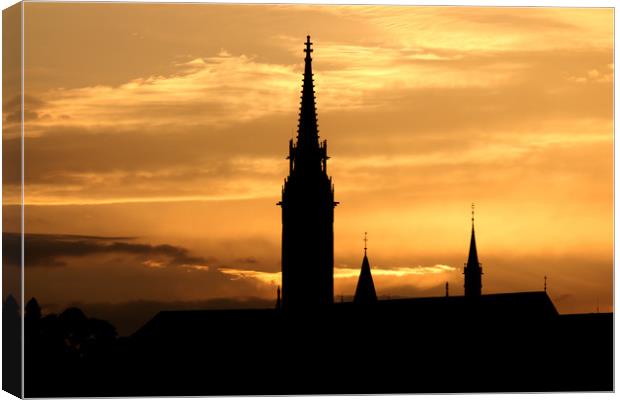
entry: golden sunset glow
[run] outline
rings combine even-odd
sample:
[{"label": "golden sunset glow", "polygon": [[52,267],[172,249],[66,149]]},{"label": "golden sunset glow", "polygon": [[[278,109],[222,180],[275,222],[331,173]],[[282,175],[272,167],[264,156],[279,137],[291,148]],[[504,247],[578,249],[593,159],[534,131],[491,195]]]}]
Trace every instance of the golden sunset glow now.
[{"label": "golden sunset glow", "polygon": [[[352,296],[363,255],[363,233],[368,232],[368,252],[378,296],[442,296],[446,281],[455,295],[463,294],[462,268],[467,256],[471,226],[470,205],[475,202],[478,251],[484,271],[483,293],[542,290],[544,276],[548,275],[549,294],[561,313],[612,309],[613,227],[613,9],[374,6],[29,3],[25,5],[25,172],[26,234],[38,234],[47,259],[26,268],[26,297],[35,296],[50,309],[72,303],[119,303],[139,300],[174,301],[253,297],[273,299],[280,280],[280,209],[276,206],[287,169],[288,142],[296,129],[303,68],[303,42],[309,33],[314,43],[313,63],[320,137],[327,140],[331,158],[327,167],[335,186],[335,295]],[[4,107],[4,147],[17,146],[20,127],[9,102]],[[17,206],[20,191],[4,196],[4,209]],[[66,240],[84,248],[78,252],[56,250]],[[17,189],[18,173],[3,180]]]}]

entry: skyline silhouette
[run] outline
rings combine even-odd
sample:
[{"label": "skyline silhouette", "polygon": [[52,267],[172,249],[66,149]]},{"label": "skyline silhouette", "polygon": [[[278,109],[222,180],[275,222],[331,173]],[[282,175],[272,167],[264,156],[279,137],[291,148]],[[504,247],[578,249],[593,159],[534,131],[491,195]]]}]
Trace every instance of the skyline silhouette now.
[{"label": "skyline silhouette", "polygon": [[[480,205],[475,240],[484,253],[484,293],[542,289],[547,274],[548,293],[561,313],[612,311],[613,216],[613,90],[613,12],[605,9],[556,9],[314,6],[312,28],[296,6],[65,4],[26,4],[25,34],[33,40],[26,47],[26,153],[25,228],[29,269],[25,273],[26,298],[37,297],[45,311],[58,313],[75,303],[108,319],[112,313],[125,333],[146,321],[158,303],[168,307],[199,308],[210,302],[273,304],[280,279],[281,237],[281,184],[288,171],[288,139],[294,139],[304,61],[300,41],[311,31],[317,47],[313,64],[322,139],[329,139],[329,175],[334,177],[339,204],[334,229],[334,298],[353,299],[359,275],[362,246],[359,238],[366,230],[374,238],[370,258],[378,298],[442,296],[448,281],[451,295],[464,294],[462,269],[469,243],[469,203]],[[18,209],[12,195],[18,188],[16,176],[6,175],[4,208],[6,240],[19,230]],[[5,100],[5,153],[17,151],[15,96]],[[132,328],[122,321],[141,306]]]},{"label": "skyline silhouette", "polygon": [[[226,224],[228,213],[221,213],[221,223],[210,226],[209,233],[229,229],[257,236],[251,243],[263,246],[261,258],[247,252],[237,241],[223,242],[217,256],[195,251],[199,236],[191,247],[169,244],[168,236],[160,232],[161,243],[126,230],[79,234],[26,232],[24,255],[27,303],[24,307],[26,396],[72,396],[362,393],[400,393],[504,391],[613,390],[612,313],[598,313],[592,313],[568,314],[559,311],[551,297],[546,276],[562,277],[543,268],[503,270],[497,267],[503,250],[487,258],[487,249],[497,249],[489,239],[481,248],[485,264],[484,273],[479,259],[476,227],[485,237],[502,235],[497,224],[475,226],[473,203],[471,213],[471,235],[463,269],[439,262],[414,266],[370,266],[365,229],[362,266],[335,265],[339,246],[335,240],[335,209],[334,185],[328,171],[327,141],[319,137],[311,38],[307,34],[297,135],[289,140],[288,170],[281,193],[281,276],[259,260],[273,252],[273,243],[266,243],[257,232],[274,224],[260,224],[242,215]],[[69,299],[110,272],[129,274],[112,289],[130,299],[141,299],[140,290],[175,299],[175,291],[195,288],[194,298],[215,298],[220,292],[233,299],[241,293],[267,293],[268,307],[222,307],[187,310],[163,308],[131,335],[120,335],[113,323],[86,314],[80,307],[67,307],[58,314],[42,309],[34,293],[61,293]],[[389,211],[398,194],[412,202],[411,192],[393,191],[379,185],[374,198],[350,198],[361,182],[343,172],[342,165],[355,162],[345,156],[339,170],[331,171],[340,158],[335,155],[329,170],[345,188],[346,206],[355,211],[359,224],[368,224],[363,210]],[[18,234],[5,230],[3,240],[8,264],[19,265],[21,253],[13,252],[23,240]],[[68,294],[63,279],[47,279],[45,285],[33,278],[42,272],[81,278]],[[379,249],[386,242],[392,246],[378,254],[400,253],[385,225],[374,242]],[[189,202],[207,203],[217,215],[228,201],[238,202],[240,198],[209,200],[199,196]],[[354,380],[337,375],[338,367],[329,362],[334,355],[346,359]],[[205,59],[184,64],[189,75],[199,71],[210,71]],[[524,287],[519,279],[535,271],[540,281],[535,290]],[[3,303],[9,319],[20,308],[11,295]],[[207,173],[233,183],[224,164]],[[400,356],[417,359],[420,364],[401,369]],[[504,285],[514,290],[499,290],[498,277],[520,277]],[[401,280],[418,289],[418,293],[406,285],[401,295],[391,295]],[[67,217],[78,204],[54,204]],[[89,204],[99,210],[119,209],[114,203]],[[452,379],[448,381],[431,373],[441,366]],[[169,214],[188,198],[153,202],[172,203]],[[38,114],[33,127],[44,129],[46,117]],[[450,235],[439,238],[447,249],[465,246],[450,244]],[[262,175],[259,165],[247,163],[244,167]],[[307,384],[318,373],[325,378],[311,387]],[[129,87],[137,88],[154,83],[136,80]],[[279,370],[282,379],[275,383],[267,377]],[[79,270],[74,261],[87,261],[92,266]],[[348,340],[334,343],[334,330]],[[251,202],[246,204],[258,215],[262,209]],[[192,231],[206,228],[190,224],[182,228]],[[189,218],[198,217],[192,207],[185,210]],[[374,339],[370,345],[364,336],[354,335],[362,331]],[[180,271],[190,276],[186,280],[174,279]],[[143,171],[138,173],[147,183],[152,175]],[[171,286],[171,292],[162,291],[162,281]],[[437,258],[437,249],[425,255],[430,259]],[[395,220],[403,228],[413,221]],[[36,201],[27,205],[27,210],[37,210]],[[445,223],[451,213],[437,214]],[[101,179],[90,174],[79,179]],[[521,371],[524,363],[532,364],[527,371]],[[531,263],[527,252],[519,256]],[[128,282],[139,282],[134,288],[126,286]],[[136,279],[148,275],[151,282]],[[231,55],[220,52],[222,61]],[[43,210],[53,203],[40,203]],[[380,371],[366,368],[381,365]],[[86,210],[85,221],[93,218]],[[134,204],[128,198],[120,204]],[[426,288],[431,295],[419,295]],[[139,199],[136,208],[146,203]],[[345,289],[351,296],[344,300]],[[243,380],[243,388],[234,385]],[[269,203],[258,197],[263,206]]]},{"label": "skyline silhouette", "polygon": [[[613,390],[613,273],[614,9],[610,8],[413,7],[407,6],[42,3],[24,3],[24,20],[3,15],[5,31],[27,36],[23,49],[3,46],[5,60],[22,60],[26,86],[7,79],[3,87],[3,321],[8,328],[4,346],[16,349],[24,333],[27,392],[31,395],[164,395],[231,394],[243,379],[243,394],[517,391]],[[324,379],[309,389],[307,382],[318,373]],[[20,358],[16,350],[5,353],[4,361]],[[343,378],[338,369],[346,368],[356,379]],[[23,178],[19,158],[22,148],[25,164]],[[8,61],[6,71],[23,67]],[[401,358],[416,360],[403,369]],[[5,382],[16,379],[6,370]]]}]

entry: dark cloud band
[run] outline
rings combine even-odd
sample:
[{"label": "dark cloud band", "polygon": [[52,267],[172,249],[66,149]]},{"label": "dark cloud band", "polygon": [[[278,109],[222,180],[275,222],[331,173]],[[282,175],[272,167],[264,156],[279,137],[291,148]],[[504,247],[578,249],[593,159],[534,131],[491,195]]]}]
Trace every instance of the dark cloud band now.
[{"label": "dark cloud band", "polygon": [[[154,245],[131,242],[136,238],[128,237],[112,237],[44,234],[25,234],[24,239],[25,267],[56,267],[66,265],[65,258],[72,257],[81,257],[105,254],[128,254],[149,257],[166,258],[166,266],[203,265],[213,261],[215,259],[189,255],[189,251],[185,248],[166,244]],[[19,252],[21,237],[20,233],[3,232],[3,262],[7,265],[20,265],[20,256]]]}]

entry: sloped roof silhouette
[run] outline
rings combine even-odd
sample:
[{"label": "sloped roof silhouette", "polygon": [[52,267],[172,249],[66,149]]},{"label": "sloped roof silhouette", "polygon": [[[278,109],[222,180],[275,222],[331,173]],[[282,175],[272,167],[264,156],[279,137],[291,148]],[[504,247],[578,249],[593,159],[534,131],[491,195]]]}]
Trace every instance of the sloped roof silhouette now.
[{"label": "sloped roof silhouette", "polygon": [[[355,302],[335,303],[318,310],[314,313],[322,319],[342,323],[349,318],[377,318],[386,323],[399,321],[410,318],[420,322],[446,321],[453,318],[460,319],[467,315],[476,315],[488,321],[533,321],[553,319],[559,315],[551,300],[545,291],[492,294],[483,295],[473,301],[463,296],[411,298],[380,300],[370,305],[361,305]],[[271,308],[266,309],[162,311],[131,336],[138,338],[168,338],[191,335],[198,338],[205,332],[215,329],[228,329],[234,327],[242,327],[253,330],[253,334],[260,336],[262,330],[268,330],[271,325],[286,317],[303,319],[313,317],[308,313],[288,313]]]}]

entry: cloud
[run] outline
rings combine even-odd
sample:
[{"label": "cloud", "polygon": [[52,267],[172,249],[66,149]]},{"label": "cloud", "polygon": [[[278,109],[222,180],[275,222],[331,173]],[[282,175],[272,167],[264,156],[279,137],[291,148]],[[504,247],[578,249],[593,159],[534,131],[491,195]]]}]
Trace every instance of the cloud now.
[{"label": "cloud", "polygon": [[[218,127],[228,126],[274,115],[286,114],[296,109],[302,71],[302,61],[292,64],[282,64],[264,61],[244,54],[232,54],[223,50],[215,56],[199,58],[177,64],[175,73],[137,78],[117,86],[96,85],[70,89],[56,89],[38,95],[41,99],[26,99],[26,109],[36,106],[38,115],[46,117],[29,120],[27,133],[30,137],[49,133],[49,128],[61,126],[83,128],[96,127],[100,129],[150,127],[156,131],[161,127],[174,126],[187,127],[191,126]],[[316,50],[315,73],[316,87],[320,110],[340,111],[378,106],[375,91],[400,89],[459,88],[495,88],[519,81],[540,58],[562,58],[578,52],[573,50],[539,51],[524,51],[462,52],[429,47],[388,47],[376,45],[347,44],[327,41]],[[591,50],[608,55],[607,63],[612,62],[610,50]],[[563,69],[571,65],[565,63]]]},{"label": "cloud", "polygon": [[[122,303],[140,299],[147,301],[164,302],[172,299],[179,302],[190,302],[208,299],[243,297],[275,297],[275,287],[252,279],[234,279],[217,269],[222,265],[213,257],[200,257],[182,247],[165,244],[153,245],[133,242],[135,239],[125,240],[103,237],[56,235],[26,235],[26,297],[34,296],[46,303],[64,307],[73,302],[106,303]],[[235,249],[216,253],[224,259],[236,258]],[[18,235],[5,233],[5,239],[15,239]],[[243,267],[230,267],[238,269]]]},{"label": "cloud", "polygon": [[[36,267],[58,267],[67,265],[66,258],[87,257],[108,254],[126,254],[144,257],[143,265],[150,267],[187,267],[199,269],[204,267],[215,259],[192,256],[187,249],[167,244],[155,245],[135,243],[127,241],[136,238],[124,237],[111,237],[41,234],[25,234],[24,239],[24,250],[25,256],[24,265],[29,268]],[[3,232],[3,242],[8,249],[19,249],[19,244],[22,236],[17,233]],[[5,262],[11,265],[19,265],[19,254],[10,251],[6,253]]]},{"label": "cloud", "polygon": [[43,119],[47,116],[42,112],[46,105],[44,101],[36,96],[30,95],[24,96],[24,108],[22,114],[22,96],[18,95],[8,99],[3,103],[2,110],[2,118],[3,140],[10,139],[20,139],[22,131],[22,120],[26,123],[35,123],[39,120]]},{"label": "cloud", "polygon": [[[373,276],[406,277],[414,275],[422,275],[454,272],[457,269],[448,265],[439,264],[431,266],[399,267],[393,267],[373,266],[371,271]],[[342,268],[335,268],[334,273],[334,278],[355,278],[359,277],[360,269]]]},{"label": "cloud", "polygon": [[[376,266],[372,267],[372,273],[373,277],[378,277],[401,278],[401,282],[422,275],[427,275],[449,273],[456,271],[455,268],[447,265],[438,264],[431,266],[401,267],[384,267]],[[219,271],[227,275],[231,276],[231,279],[253,279],[269,285],[278,285],[281,281],[281,272],[272,272],[256,271],[248,269],[239,269],[220,267]],[[334,270],[334,280],[355,278],[359,278],[360,269],[343,267],[336,267]]]},{"label": "cloud", "polygon": [[257,264],[258,262],[258,260],[254,257],[244,257],[242,258],[238,258],[234,260],[235,263],[248,264]]},{"label": "cloud", "polygon": [[232,55],[223,51],[215,56],[195,59],[178,65],[175,73],[165,76],[158,75],[135,79],[118,86],[99,85],[72,89],[56,89],[45,94],[49,99],[43,111],[48,116],[47,120],[29,123],[29,135],[35,136],[41,133],[42,128],[58,125],[112,127],[123,126],[162,126],[179,123],[180,119],[186,119],[186,123],[198,125],[219,126],[255,119],[270,114],[289,111],[300,90],[298,67],[260,62],[244,54]]},{"label": "cloud", "polygon": [[327,7],[327,12],[356,19],[361,24],[374,27],[377,31],[373,36],[389,43],[396,43],[400,45],[415,44],[422,47],[435,47],[468,51],[494,51],[508,48],[519,49],[553,50],[559,48],[577,48],[590,46],[603,47],[612,47],[610,39],[613,35],[613,13],[608,9],[581,9],[558,8],[462,7],[363,6],[348,7]]},{"label": "cloud", "polygon": [[[371,271],[378,296],[394,296],[409,297],[442,295],[445,282],[458,283],[461,278],[460,272],[457,268],[443,264],[394,267],[375,265],[371,264]],[[334,269],[335,287],[335,293],[346,295],[355,293],[360,269],[340,266]]]},{"label": "cloud", "polygon": [[234,280],[241,279],[252,279],[268,284],[273,285],[278,285],[281,281],[281,272],[271,272],[257,271],[245,269],[239,269],[222,267],[218,270],[229,277]]},{"label": "cloud", "polygon": [[[332,151],[331,172],[342,174],[342,168],[365,173],[372,167],[378,172],[387,165],[442,167],[449,165],[465,168],[470,165],[482,168],[499,161],[508,166],[522,166],[525,159],[544,150],[570,145],[577,149],[583,144],[595,143],[610,145],[612,138],[612,92],[608,83],[581,85],[562,77],[558,79],[545,76],[532,78],[531,85],[512,85],[497,89],[471,88],[400,89],[375,91],[374,103],[394,105],[389,108],[376,107],[368,110],[327,110],[320,121]],[[287,165],[280,159],[286,151],[287,125],[296,119],[292,114],[271,119],[267,117],[220,128],[188,127],[180,134],[174,132],[182,128],[163,128],[156,134],[134,130],[81,129],[58,126],[39,137],[26,138],[26,158],[31,161],[26,170],[27,191],[25,201],[31,204],[104,204],[130,202],[246,199],[276,196]],[[335,175],[340,192],[352,180]],[[19,140],[4,140],[6,149],[18,150]],[[19,173],[6,175],[6,183],[19,184]],[[543,79],[556,79],[557,86],[543,83]],[[140,155],[136,158],[135,148],[140,148]],[[19,200],[10,196],[5,202]]]},{"label": "cloud", "polygon": [[[578,146],[584,141],[611,141],[613,134],[612,46],[569,46],[540,49],[532,46],[462,47],[425,41],[429,26],[411,36],[412,27],[434,18],[447,26],[456,23],[452,30],[490,28],[515,35],[521,23],[529,28],[522,34],[529,37],[532,24],[565,34],[566,29],[594,29],[561,13],[481,8],[480,14],[453,8],[417,9],[412,13],[408,7],[337,7],[316,13],[332,20],[334,13],[355,21],[397,32],[406,27],[402,23],[410,21],[408,40],[391,42],[384,36],[371,40],[342,40],[335,36],[319,37],[313,54],[321,135],[329,140],[333,172],[345,173],[346,180],[334,176],[340,192],[349,190],[347,170],[359,176],[377,167],[365,187],[383,184],[375,178],[389,163],[404,165],[403,171],[415,164],[438,168],[477,166],[484,169],[499,160],[516,167],[543,146],[551,147],[562,141]],[[277,50],[259,47],[253,52],[239,50],[234,41],[210,55],[168,60],[172,65],[163,72],[146,74],[114,84],[102,83],[38,91],[26,97],[26,105],[40,117],[28,121],[25,138],[27,203],[40,205],[93,204],[238,200],[276,196],[287,166],[281,161],[296,121],[303,62],[298,38],[279,32]],[[5,168],[4,178],[9,190],[5,203],[19,203],[19,168]],[[19,153],[20,139],[7,137],[2,141],[9,154]],[[584,16],[601,15],[585,10]]]},{"label": "cloud", "polygon": [[609,64],[602,72],[598,69],[589,69],[586,73],[579,76],[569,76],[567,79],[573,82],[582,84],[589,83],[613,83],[614,73],[613,64]]}]

